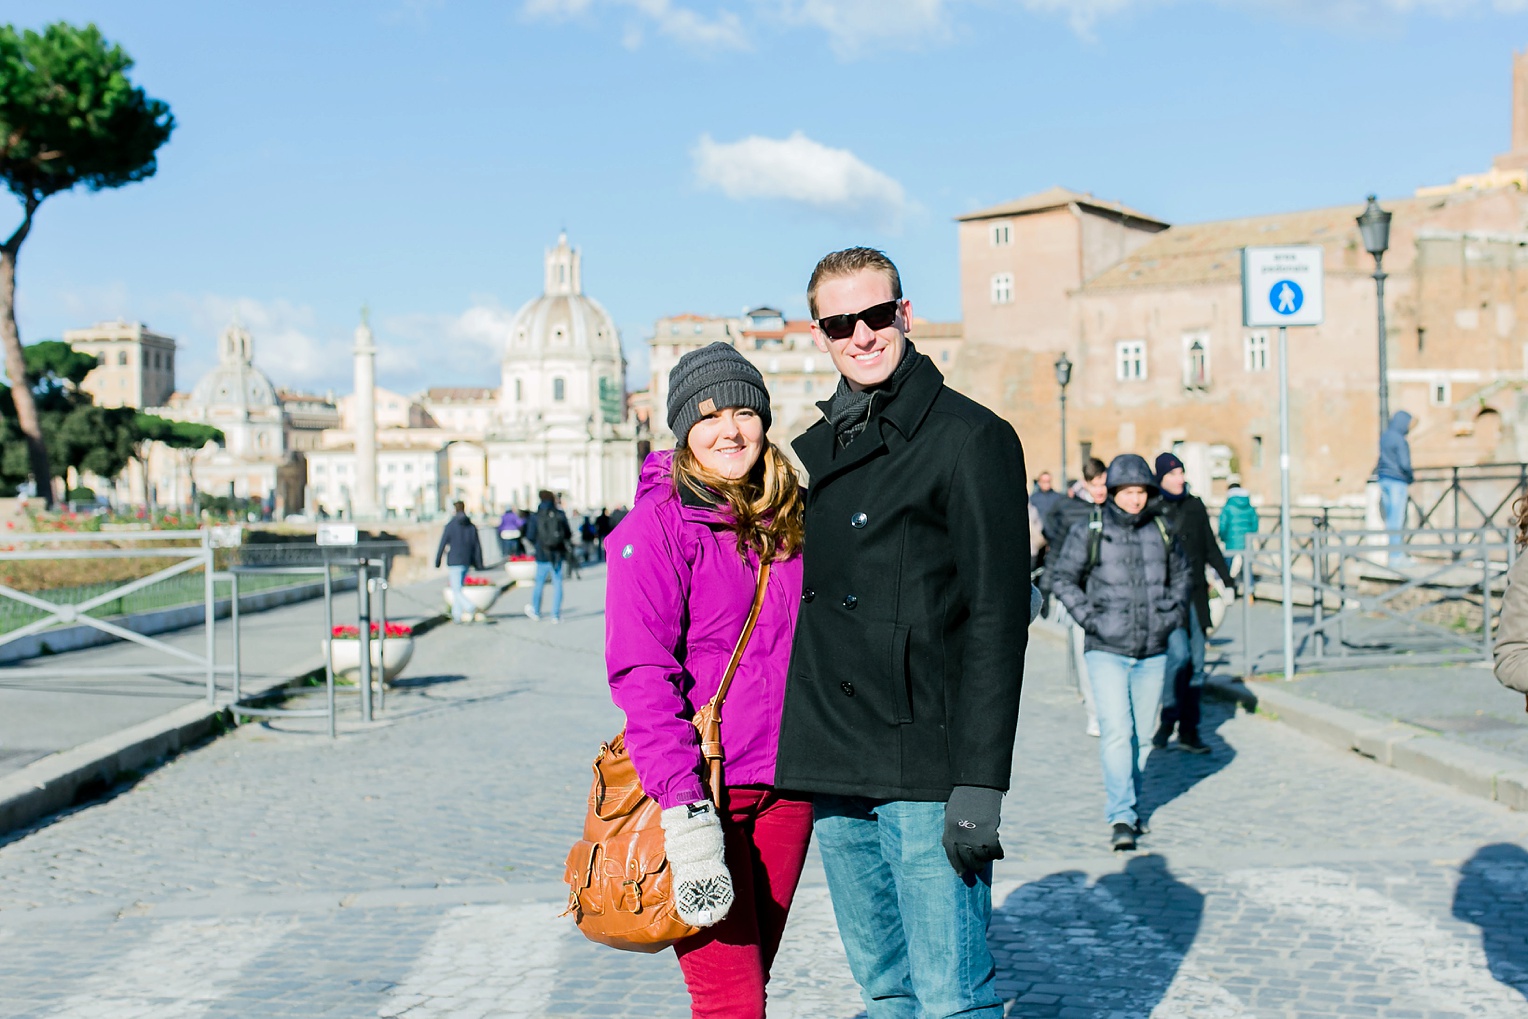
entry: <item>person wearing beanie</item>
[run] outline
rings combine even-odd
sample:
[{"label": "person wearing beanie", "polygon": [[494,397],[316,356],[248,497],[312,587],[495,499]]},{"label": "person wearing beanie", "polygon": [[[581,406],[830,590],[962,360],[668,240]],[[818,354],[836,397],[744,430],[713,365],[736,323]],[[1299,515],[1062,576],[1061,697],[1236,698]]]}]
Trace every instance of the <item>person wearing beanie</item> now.
[{"label": "person wearing beanie", "polygon": [[1166,748],[1176,726],[1179,748],[1198,755],[1211,752],[1200,738],[1201,695],[1204,682],[1205,636],[1211,625],[1209,588],[1205,567],[1213,568],[1228,588],[1235,589],[1234,576],[1219,546],[1203,501],[1189,492],[1183,463],[1173,454],[1165,451],[1156,458],[1155,476],[1161,492],[1159,512],[1185,554],[1189,572],[1189,597],[1184,626],[1173,633],[1168,648],[1161,722],[1152,740],[1155,747]]},{"label": "person wearing beanie", "polygon": [[[730,1018],[764,1015],[766,986],[811,838],[811,804],[805,797],[776,789],[776,752],[792,637],[802,596],[802,495],[793,467],[767,440],[771,402],[761,374],[731,346],[719,342],[684,355],[670,374],[668,417],[678,448],[650,454],[642,468],[636,501],[609,533],[607,545],[606,660],[612,699],[626,716],[625,742],[645,792],[658,803],[678,916],[701,931],[674,946],[696,1015]],[[703,764],[692,716],[716,695],[752,609],[757,581],[766,562],[771,566],[756,622],[725,700],[721,733],[725,763],[718,803],[702,782]]]},{"label": "person wearing beanie", "polygon": [[818,405],[824,416],[792,444],[812,480],[807,496],[805,576],[780,736],[777,784],[813,794],[814,830],[848,963],[871,1015],[999,1019],[1004,1008],[988,943],[993,861],[1004,856],[999,834],[1001,803],[1011,777],[1031,604],[1030,549],[1016,522],[1028,519],[1027,477],[1020,440],[1009,422],[947,386],[936,364],[908,340],[915,321],[895,265],[880,251],[862,247],[833,252],[819,261],[806,288],[814,342],[841,377],[832,398]]},{"label": "person wearing beanie", "polygon": [[1158,481],[1147,462],[1137,454],[1121,454],[1110,463],[1107,473],[1108,501],[1068,533],[1053,566],[1052,590],[1085,633],[1085,657],[1101,730],[1100,754],[1111,843],[1116,850],[1132,850],[1146,829],[1138,808],[1141,782],[1161,706],[1169,638],[1184,624],[1189,591],[1189,567],[1182,546],[1158,514],[1152,497],[1158,494]]}]

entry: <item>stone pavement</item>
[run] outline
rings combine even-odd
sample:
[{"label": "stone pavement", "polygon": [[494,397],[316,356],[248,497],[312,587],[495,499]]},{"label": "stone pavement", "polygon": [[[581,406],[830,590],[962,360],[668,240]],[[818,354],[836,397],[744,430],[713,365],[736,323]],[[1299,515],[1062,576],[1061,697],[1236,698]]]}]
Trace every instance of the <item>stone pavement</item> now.
[{"label": "stone pavement", "polygon": [[[560,627],[516,616],[527,596],[511,591],[491,625],[440,628],[425,636],[384,721],[331,742],[306,723],[246,727],[175,760],[116,796],[0,842],[0,1016],[77,1017],[681,1017],[689,1011],[673,955],[625,955],[585,943],[560,913],[562,857],[578,831],[593,749],[620,726],[601,676],[602,580],[593,569],[568,586],[567,619]],[[993,942],[1009,1016],[1124,1017],[1510,1017],[1528,1013],[1528,816],[1329,748],[1277,723],[1212,702],[1205,729],[1213,754],[1154,753],[1146,778],[1152,830],[1137,855],[1108,852],[1095,741],[1084,735],[1081,707],[1061,675],[1061,645],[1037,634],[1027,673],[1013,792],[1003,806],[1007,858],[996,867]],[[846,970],[817,862],[810,863],[771,987],[771,1016],[850,1019],[862,1009]]]}]

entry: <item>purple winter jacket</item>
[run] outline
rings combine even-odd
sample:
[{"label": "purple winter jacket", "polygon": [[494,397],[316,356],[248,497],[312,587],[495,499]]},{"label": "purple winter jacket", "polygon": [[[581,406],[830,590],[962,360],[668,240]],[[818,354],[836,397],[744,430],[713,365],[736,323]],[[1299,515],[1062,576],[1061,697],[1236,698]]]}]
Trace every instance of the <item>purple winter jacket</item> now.
[{"label": "purple winter jacket", "polygon": [[[607,538],[606,662],[613,701],[627,716],[626,744],[645,791],[663,808],[705,799],[697,734],[689,719],[716,693],[750,610],[759,565],[752,552],[746,562],[738,553],[736,539],[717,508],[683,502],[672,481],[672,451],[651,453],[643,465],[634,507]],[[756,627],[742,658],[723,709],[724,778],[727,786],[773,784],[785,686],[802,585],[800,554],[774,564]]]}]

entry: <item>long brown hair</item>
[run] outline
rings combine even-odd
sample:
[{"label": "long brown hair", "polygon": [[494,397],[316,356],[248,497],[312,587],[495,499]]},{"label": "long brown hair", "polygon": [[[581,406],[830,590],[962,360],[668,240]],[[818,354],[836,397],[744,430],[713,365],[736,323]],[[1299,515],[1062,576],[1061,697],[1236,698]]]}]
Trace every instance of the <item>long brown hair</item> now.
[{"label": "long brown hair", "polygon": [[1528,547],[1528,491],[1514,501],[1512,510],[1516,517],[1516,529],[1515,538],[1517,546],[1521,549]]},{"label": "long brown hair", "polygon": [[764,562],[787,559],[802,548],[804,507],[798,476],[789,461],[771,444],[767,444],[753,470],[743,479],[726,479],[705,469],[686,445],[680,445],[673,458],[673,474],[676,490],[683,486],[705,499],[725,506],[729,526],[736,534],[739,554],[745,557],[750,549]]}]

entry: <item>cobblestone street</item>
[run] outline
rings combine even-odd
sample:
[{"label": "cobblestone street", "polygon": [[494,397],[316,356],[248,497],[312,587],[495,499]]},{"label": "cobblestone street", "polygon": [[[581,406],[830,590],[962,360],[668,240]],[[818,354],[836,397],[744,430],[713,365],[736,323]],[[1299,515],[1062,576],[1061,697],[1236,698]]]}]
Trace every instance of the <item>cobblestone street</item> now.
[{"label": "cobblestone street", "polygon": [[[563,918],[562,859],[579,830],[591,756],[620,726],[602,680],[603,572],[592,568],[570,585],[564,624],[536,623],[519,614],[527,595],[509,592],[491,625],[439,628],[423,637],[383,721],[328,741],[315,725],[248,726],[180,757],[114,796],[0,843],[0,1015],[41,1019],[243,1017],[684,1017],[689,1007],[672,954],[633,956],[588,945]],[[1151,831],[1136,855],[1109,852],[1095,742],[1084,734],[1082,707],[1063,677],[1061,643],[1037,632],[1031,645],[1013,787],[1002,812],[1007,859],[996,870],[992,939],[1010,1015],[1083,1017],[1528,1016],[1528,816],[1320,745],[1270,719],[1207,704],[1208,757],[1157,751],[1147,773]],[[771,1016],[850,1019],[862,1010],[845,965],[818,863],[810,862],[771,988]]]}]

